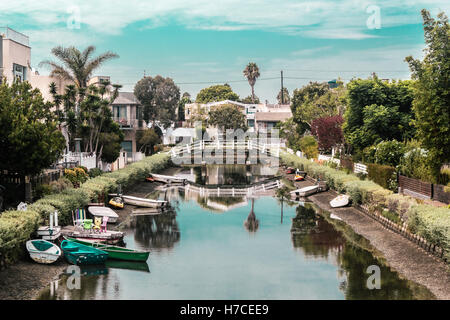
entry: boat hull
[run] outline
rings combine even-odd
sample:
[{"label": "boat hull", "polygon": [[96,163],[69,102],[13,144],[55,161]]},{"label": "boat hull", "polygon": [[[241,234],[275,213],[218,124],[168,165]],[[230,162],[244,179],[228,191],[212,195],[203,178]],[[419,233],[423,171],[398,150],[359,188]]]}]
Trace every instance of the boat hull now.
[{"label": "boat hull", "polygon": [[330,201],[330,206],[333,208],[343,207],[348,205],[349,203],[349,196],[345,195],[341,195],[337,197]]},{"label": "boat hull", "polygon": [[74,264],[78,265],[101,264],[105,262],[108,257],[108,253],[98,249],[78,243],[72,241],[64,240],[61,245],[64,255],[68,262]]},{"label": "boat hull", "polygon": [[318,192],[319,186],[310,186],[312,187],[307,187],[293,191],[292,193],[296,195],[294,196],[301,197],[306,197],[310,195],[314,194]]},{"label": "boat hull", "polygon": [[[38,263],[45,264],[49,264],[53,263],[57,261],[61,255],[61,249],[54,244],[44,240],[30,240],[26,242],[26,247],[30,255],[31,259]],[[39,250],[36,246],[38,242],[42,244],[49,248],[45,250]]]},{"label": "boat hull", "polygon": [[108,253],[108,258],[117,260],[130,261],[143,262],[147,261],[150,253],[149,251],[141,251],[120,247],[107,245],[99,243],[92,243],[75,239],[67,238],[69,240],[85,245],[94,247],[99,249]]}]

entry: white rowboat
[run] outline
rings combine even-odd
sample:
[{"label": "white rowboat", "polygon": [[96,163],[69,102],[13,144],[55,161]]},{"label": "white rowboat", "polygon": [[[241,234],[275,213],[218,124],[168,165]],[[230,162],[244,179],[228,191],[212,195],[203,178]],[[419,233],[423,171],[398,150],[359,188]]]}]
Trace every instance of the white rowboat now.
[{"label": "white rowboat", "polygon": [[348,195],[340,195],[330,201],[330,206],[334,208],[343,207],[347,205],[348,205],[350,198]]},{"label": "white rowboat", "polygon": [[61,255],[61,249],[54,244],[45,240],[38,239],[34,240],[30,240],[26,242],[26,247],[29,253],[31,258],[36,262],[44,264],[50,264],[58,260]]},{"label": "white rowboat", "polygon": [[180,183],[184,184],[186,180],[185,178],[172,176],[156,174],[151,174],[155,181],[157,181],[165,183]]},{"label": "white rowboat", "polygon": [[[123,195],[121,196],[124,201],[124,203],[142,207],[155,208],[160,208],[165,206],[169,203],[167,201],[150,199]],[[117,196],[117,194],[110,194],[110,196]]]},{"label": "white rowboat", "polygon": [[291,194],[295,194],[296,196],[305,197],[313,194],[317,192],[318,192],[319,186],[317,185],[313,185],[315,186],[310,186],[291,191]]}]

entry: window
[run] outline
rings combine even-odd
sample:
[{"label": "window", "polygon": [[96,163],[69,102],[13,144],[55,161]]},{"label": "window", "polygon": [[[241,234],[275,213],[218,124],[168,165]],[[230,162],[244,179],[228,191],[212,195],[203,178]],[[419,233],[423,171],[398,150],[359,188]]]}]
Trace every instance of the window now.
[{"label": "window", "polygon": [[113,106],[113,117],[120,120],[121,119],[127,119],[127,106],[117,105],[115,106]]},{"label": "window", "polygon": [[13,64],[13,74],[14,78],[21,82],[26,80],[26,68],[23,66],[17,64]]}]

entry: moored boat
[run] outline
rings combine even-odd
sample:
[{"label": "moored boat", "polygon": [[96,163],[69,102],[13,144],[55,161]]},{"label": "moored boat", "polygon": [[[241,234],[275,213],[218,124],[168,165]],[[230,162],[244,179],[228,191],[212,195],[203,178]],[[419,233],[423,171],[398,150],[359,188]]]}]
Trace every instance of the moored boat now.
[{"label": "moored boat", "polygon": [[75,242],[76,241],[63,240],[61,244],[61,248],[64,253],[65,258],[71,263],[76,265],[95,264],[101,264],[105,262],[108,257],[108,253],[99,249],[79,243]]},{"label": "moored boat", "polygon": [[38,239],[34,240],[30,240],[26,242],[26,247],[29,253],[31,258],[36,262],[44,264],[50,264],[58,260],[61,255],[61,249],[57,245],[45,240]]},{"label": "moored boat", "polygon": [[291,191],[291,194],[293,194],[300,197],[305,197],[313,194],[317,192],[318,192],[319,186],[317,185],[313,185],[315,186],[310,186]]},{"label": "moored boat", "polygon": [[[142,207],[156,208],[160,208],[165,206],[169,203],[167,201],[150,199],[131,196],[123,195],[121,196],[124,201],[124,203]],[[115,194],[110,194],[110,196],[118,196]]]},{"label": "moored boat", "polygon": [[115,208],[122,209],[124,208],[124,202],[122,198],[120,197],[114,197],[109,201],[109,205],[110,205]]},{"label": "moored boat", "polygon": [[108,258],[111,259],[121,260],[128,261],[139,261],[143,262],[147,261],[150,253],[149,251],[144,251],[132,249],[116,246],[104,244],[96,242],[87,242],[72,238],[66,238],[69,240],[81,244],[95,248],[99,249],[108,253]]},{"label": "moored boat", "polygon": [[303,181],[304,180],[304,176],[300,175],[301,174],[296,174],[294,178],[295,181]]},{"label": "moored boat", "polygon": [[344,195],[344,194],[338,196],[332,200],[330,202],[330,206],[334,208],[343,207],[349,204],[350,197],[348,195]]},{"label": "moored boat", "polygon": [[156,181],[166,183],[180,183],[184,184],[186,181],[186,179],[181,177],[171,176],[158,174],[154,174],[152,173],[150,178],[153,178],[153,181]]}]

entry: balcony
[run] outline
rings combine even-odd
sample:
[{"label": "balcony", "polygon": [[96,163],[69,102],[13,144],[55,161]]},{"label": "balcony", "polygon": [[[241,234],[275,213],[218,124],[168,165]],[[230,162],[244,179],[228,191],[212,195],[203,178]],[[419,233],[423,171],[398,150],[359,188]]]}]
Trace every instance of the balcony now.
[{"label": "balcony", "polygon": [[113,120],[117,123],[118,123],[121,129],[126,130],[130,130],[138,128],[144,128],[144,120],[125,118],[120,118],[114,117]]}]

